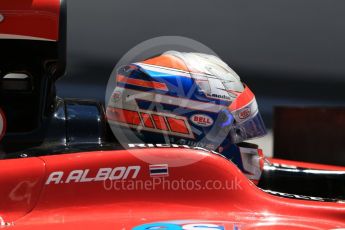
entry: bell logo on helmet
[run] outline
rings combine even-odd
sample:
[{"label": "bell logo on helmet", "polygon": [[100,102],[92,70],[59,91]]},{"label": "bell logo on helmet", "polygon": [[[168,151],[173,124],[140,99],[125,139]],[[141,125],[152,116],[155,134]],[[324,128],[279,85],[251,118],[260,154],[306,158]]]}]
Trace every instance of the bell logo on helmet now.
[{"label": "bell logo on helmet", "polygon": [[121,99],[122,93],[119,91],[115,91],[112,96],[111,99],[113,102],[117,102]]},{"label": "bell logo on helmet", "polygon": [[245,119],[249,117],[251,113],[251,109],[250,108],[247,108],[243,109],[241,112],[240,110],[239,117],[241,119]]},{"label": "bell logo on helmet", "polygon": [[212,126],[214,122],[212,118],[210,116],[203,114],[196,114],[192,116],[191,117],[191,121],[196,125],[203,127],[207,127]]}]

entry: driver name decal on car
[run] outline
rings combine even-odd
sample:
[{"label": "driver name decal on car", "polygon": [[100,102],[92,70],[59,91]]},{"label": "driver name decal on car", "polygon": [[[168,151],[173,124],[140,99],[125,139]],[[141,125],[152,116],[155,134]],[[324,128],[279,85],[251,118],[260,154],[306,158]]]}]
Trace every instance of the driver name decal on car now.
[{"label": "driver name decal on car", "polygon": [[[109,180],[117,180],[132,179],[136,179],[140,171],[141,166],[121,166],[113,168],[100,168],[96,173],[92,173],[90,169],[80,169],[74,170],[68,173],[62,172],[64,171],[59,171],[51,172],[46,181],[45,185],[52,184],[74,183],[91,182],[95,182]],[[91,174],[96,176],[88,176]]]}]

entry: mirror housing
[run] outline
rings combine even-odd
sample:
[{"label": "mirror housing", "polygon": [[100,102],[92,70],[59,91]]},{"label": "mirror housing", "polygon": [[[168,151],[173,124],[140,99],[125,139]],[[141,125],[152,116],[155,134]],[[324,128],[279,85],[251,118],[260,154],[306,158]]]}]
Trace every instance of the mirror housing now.
[{"label": "mirror housing", "polygon": [[66,36],[67,8],[65,0],[2,0],[0,3],[0,48],[1,52],[0,61],[0,108],[3,109],[7,119],[7,130],[9,134],[27,133],[32,132],[40,127],[43,121],[52,114],[56,96],[55,89],[55,84],[56,80],[64,75],[66,67]]}]

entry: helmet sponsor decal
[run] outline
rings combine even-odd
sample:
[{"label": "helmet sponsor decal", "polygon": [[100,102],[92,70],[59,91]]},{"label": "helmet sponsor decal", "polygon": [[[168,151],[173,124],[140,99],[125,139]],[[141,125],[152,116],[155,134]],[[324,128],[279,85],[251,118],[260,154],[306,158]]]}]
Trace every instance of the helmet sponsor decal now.
[{"label": "helmet sponsor decal", "polygon": [[155,144],[147,143],[149,144],[143,143],[136,144],[132,143],[128,143],[128,148],[136,149],[141,148],[182,148],[198,150],[211,153],[222,156],[217,152],[212,150],[208,150],[212,147],[208,148],[204,148],[199,146],[186,145],[170,144]]},{"label": "helmet sponsor decal", "polygon": [[240,123],[248,120],[252,118],[258,114],[258,107],[257,103],[255,99],[254,98],[251,102],[244,107],[239,109],[235,111],[231,111],[236,121]]},{"label": "helmet sponsor decal", "polygon": [[231,97],[226,95],[222,95],[213,93],[214,94],[206,94],[206,96],[211,98],[222,99],[230,101],[231,99]]},{"label": "helmet sponsor decal", "polygon": [[250,107],[246,107],[248,108],[245,108],[239,112],[239,118],[243,120],[249,117],[251,113],[251,111]]},{"label": "helmet sponsor decal", "polygon": [[111,101],[115,103],[116,102],[120,101],[122,96],[122,92],[120,91],[116,91],[112,94],[111,99]]},{"label": "helmet sponsor decal", "polygon": [[209,116],[205,114],[194,114],[190,119],[192,123],[194,123],[196,125],[203,127],[208,127],[212,126],[214,122],[213,119]]},{"label": "helmet sponsor decal", "polygon": [[0,109],[0,142],[4,136],[6,132],[6,128],[7,124],[6,123],[6,119],[5,114],[1,108]]}]

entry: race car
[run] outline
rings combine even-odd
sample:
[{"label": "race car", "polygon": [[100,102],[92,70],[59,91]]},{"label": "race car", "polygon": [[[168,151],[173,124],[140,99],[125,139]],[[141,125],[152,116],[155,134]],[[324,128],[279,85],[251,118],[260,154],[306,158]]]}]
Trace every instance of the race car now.
[{"label": "race car", "polygon": [[[262,166],[263,170],[257,186],[230,160],[213,150],[185,145],[133,144],[127,150],[121,146],[108,125],[104,106],[100,102],[84,99],[61,99],[56,95],[54,82],[64,74],[66,63],[66,2],[62,0],[3,0],[0,4],[0,46],[2,51],[0,69],[1,78],[0,131],[1,145],[0,176],[0,228],[7,229],[125,229],[141,230],[162,229],[172,230],[179,229],[336,229],[345,229],[345,206],[344,167],[303,163],[276,159],[265,159]],[[178,161],[187,158],[192,163],[175,167]]]}]

